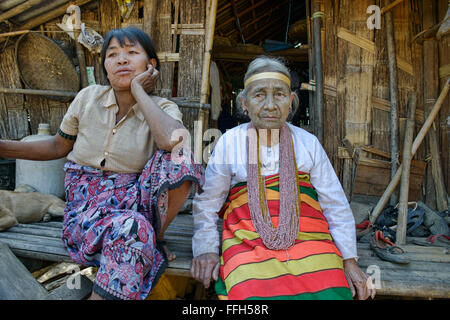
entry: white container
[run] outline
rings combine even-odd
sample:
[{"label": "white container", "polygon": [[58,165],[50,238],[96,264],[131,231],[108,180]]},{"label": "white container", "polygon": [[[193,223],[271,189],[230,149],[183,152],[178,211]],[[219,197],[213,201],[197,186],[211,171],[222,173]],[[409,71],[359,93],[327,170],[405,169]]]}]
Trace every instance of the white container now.
[{"label": "white container", "polygon": [[[57,160],[41,161],[36,161],[17,159],[16,162],[16,174],[15,183],[16,187],[20,185],[26,184],[31,186],[41,193],[52,194],[64,200],[65,193],[64,190],[64,181],[65,173],[63,167],[67,160],[65,157]],[[49,124],[39,124],[37,135],[31,135],[24,138],[20,141],[31,141],[44,140],[52,138],[50,134],[50,128]]]}]

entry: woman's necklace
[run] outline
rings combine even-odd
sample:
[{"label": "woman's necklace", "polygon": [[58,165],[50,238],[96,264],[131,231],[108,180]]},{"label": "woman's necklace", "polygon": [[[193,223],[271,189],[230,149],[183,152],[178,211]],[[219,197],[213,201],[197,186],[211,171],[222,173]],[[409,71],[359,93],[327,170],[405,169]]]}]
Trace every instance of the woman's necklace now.
[{"label": "woman's necklace", "polygon": [[[292,138],[289,127],[285,124],[280,131],[280,153],[279,187],[280,201],[279,220],[277,228],[273,226],[267,204],[267,197],[265,183],[265,179],[261,174],[260,150],[258,133],[256,139],[257,143],[252,145],[249,142],[249,135],[247,135],[247,163],[249,206],[251,217],[256,230],[266,247],[273,250],[285,250],[293,246],[297,237],[299,229],[300,207],[300,195],[297,168]],[[257,155],[257,161],[256,164],[250,162],[251,154],[255,155],[255,150]],[[251,122],[248,130],[256,130]]]}]

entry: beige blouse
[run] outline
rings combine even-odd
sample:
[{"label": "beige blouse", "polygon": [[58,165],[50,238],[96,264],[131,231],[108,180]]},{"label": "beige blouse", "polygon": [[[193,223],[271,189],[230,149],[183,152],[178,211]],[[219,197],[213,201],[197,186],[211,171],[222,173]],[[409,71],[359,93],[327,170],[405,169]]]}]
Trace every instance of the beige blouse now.
[{"label": "beige blouse", "polygon": [[[65,138],[75,140],[72,151],[68,154],[67,159],[81,165],[85,165],[104,170],[122,173],[133,173],[140,172],[154,153],[153,142],[149,127],[137,104],[133,106],[127,114],[116,124],[116,115],[118,108],[115,97],[114,91],[110,86],[92,85],[80,91],[71,104],[60,125],[59,134]],[[175,103],[164,98],[151,96],[154,102],[173,118],[182,122],[182,114]]]}]

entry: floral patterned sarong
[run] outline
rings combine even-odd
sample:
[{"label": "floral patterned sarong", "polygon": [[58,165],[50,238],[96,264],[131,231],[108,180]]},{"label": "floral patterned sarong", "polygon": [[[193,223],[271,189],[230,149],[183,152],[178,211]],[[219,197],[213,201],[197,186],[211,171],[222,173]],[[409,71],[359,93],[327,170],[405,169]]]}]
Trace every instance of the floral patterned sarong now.
[{"label": "floral patterned sarong", "polygon": [[177,188],[186,181],[192,181],[195,186],[201,188],[204,179],[202,166],[191,161],[178,164],[171,160],[171,153],[158,150],[149,161],[141,173],[119,173],[97,169],[91,167],[79,165],[70,161],[65,166],[66,209],[63,224],[62,239],[72,260],[78,264],[99,267],[92,290],[105,299],[145,299],[157,282],[167,265],[167,259],[164,251],[156,242],[156,238],[166,218],[168,190]]}]

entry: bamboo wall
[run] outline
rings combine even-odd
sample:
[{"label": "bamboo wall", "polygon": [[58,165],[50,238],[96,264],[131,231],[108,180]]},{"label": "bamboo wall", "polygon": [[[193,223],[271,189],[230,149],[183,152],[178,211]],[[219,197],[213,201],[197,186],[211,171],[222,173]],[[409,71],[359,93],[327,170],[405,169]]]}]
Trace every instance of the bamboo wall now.
[{"label": "bamboo wall", "polygon": [[[91,27],[104,36],[110,29],[131,26],[143,29],[150,35],[154,43],[161,62],[160,79],[156,89],[155,94],[166,97],[182,97],[189,101],[196,102],[200,101],[200,94],[205,37],[206,0],[135,0],[135,6],[128,18],[122,18],[116,1],[106,0],[98,0],[81,7],[81,19],[87,26]],[[64,103],[37,96],[0,93],[0,137],[8,139],[20,139],[27,135],[36,133],[38,124],[42,122],[50,123],[51,133],[55,133],[70,103]],[[0,87],[23,88],[14,57],[14,44],[17,38],[12,38],[8,41],[9,45],[5,50],[0,51]],[[45,35],[53,39],[59,40],[61,45],[74,49],[74,41],[67,35],[62,32],[55,24],[61,22],[62,16],[37,27]],[[84,47],[86,66],[94,66],[96,83],[101,84],[106,84],[106,78],[102,71],[100,55],[91,53]],[[180,108],[183,113],[183,121],[193,135],[193,124],[198,115],[197,109]],[[31,125],[28,124],[27,117],[29,117]],[[77,64],[75,56],[73,63]]]},{"label": "bamboo wall", "polygon": [[[368,7],[375,4],[382,8],[386,5],[383,0],[368,0],[316,1],[312,0],[311,8],[315,8],[317,2],[321,4],[321,10],[325,15],[322,21],[323,71],[325,91],[324,106],[324,147],[338,174],[347,194],[351,194],[355,177],[357,156],[355,152],[359,147],[368,146],[383,152],[376,154],[362,151],[359,156],[375,159],[387,159],[379,156],[390,152],[390,104],[389,77],[385,18],[381,18],[381,29],[370,30],[366,24],[370,14],[365,13]],[[429,40],[437,49],[435,54],[424,55],[424,43],[411,43],[414,36],[424,29],[424,23],[431,19],[430,23],[435,24],[443,19],[447,10],[447,1],[435,1],[424,1],[434,3],[430,8],[424,8],[422,0],[404,1],[392,9],[398,78],[399,151],[402,151],[409,95],[417,93],[416,134],[424,120],[426,103],[424,99],[436,99],[446,79],[443,75],[442,67],[449,63],[449,35],[439,41],[435,39]],[[448,191],[449,185],[448,144],[449,126],[449,104],[447,98],[435,126],[443,170],[443,176]],[[425,160],[430,155],[429,142],[424,142],[415,155],[415,160]],[[433,92],[424,92],[424,85],[428,84],[430,77],[438,81],[438,69],[441,68],[440,86],[436,85]],[[423,189],[426,195],[433,196],[433,181],[426,177],[423,182]],[[308,21],[312,25],[311,15],[316,11],[311,10]],[[430,163],[427,161],[427,176],[430,171]],[[432,13],[440,16],[433,20]]]}]

